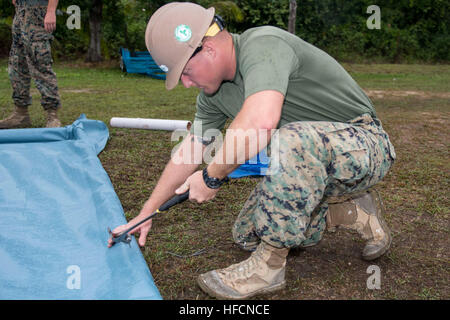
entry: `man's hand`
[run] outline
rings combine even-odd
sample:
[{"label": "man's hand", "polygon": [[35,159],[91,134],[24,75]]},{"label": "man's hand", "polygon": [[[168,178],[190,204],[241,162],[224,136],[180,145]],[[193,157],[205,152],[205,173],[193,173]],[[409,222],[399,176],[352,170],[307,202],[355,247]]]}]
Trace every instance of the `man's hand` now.
[{"label": "man's hand", "polygon": [[55,11],[49,10],[48,9],[45,17],[44,20],[44,26],[45,30],[49,33],[52,33],[56,28],[56,16]]},{"label": "man's hand", "polygon": [[[146,222],[134,229],[129,232],[130,235],[136,233],[140,233],[139,239],[138,240],[139,246],[143,247],[145,244],[147,236],[151,228],[152,224],[152,219],[150,219],[150,220]],[[127,224],[116,227],[112,232],[114,236],[116,236],[127,230],[134,225],[145,218],[145,217],[140,218],[140,216],[137,216],[137,217],[128,222]],[[108,248],[112,247],[114,243],[113,243],[112,239],[108,239]]]},{"label": "man's hand", "polygon": [[209,200],[213,199],[216,195],[219,189],[212,189],[206,186],[205,181],[204,183],[203,177],[202,170],[197,171],[189,177],[187,179],[184,184],[179,187],[175,192],[177,194],[181,194],[189,190],[189,200],[193,200],[199,203],[202,203]]},{"label": "man's hand", "polygon": [[15,7],[16,0],[12,0],[12,3]]}]

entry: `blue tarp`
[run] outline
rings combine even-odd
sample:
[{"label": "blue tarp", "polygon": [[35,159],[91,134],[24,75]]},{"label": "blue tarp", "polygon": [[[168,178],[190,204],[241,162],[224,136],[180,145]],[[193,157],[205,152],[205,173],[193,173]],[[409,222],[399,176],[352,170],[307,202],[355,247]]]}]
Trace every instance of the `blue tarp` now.
[{"label": "blue tarp", "polygon": [[266,175],[268,168],[270,158],[268,156],[264,148],[258,155],[247,161],[227,176],[230,178],[239,178],[247,176],[262,176]]},{"label": "blue tarp", "polygon": [[127,48],[121,48],[120,51],[122,57],[120,63],[121,68],[123,72],[132,73],[145,74],[156,79],[165,80],[166,76],[165,72],[157,65],[148,51],[139,51],[131,53]]},{"label": "blue tarp", "polygon": [[107,249],[108,229],[126,223],[122,206],[97,155],[103,150],[110,135],[104,122],[86,119],[83,115],[71,125],[61,128],[41,129],[0,130],[0,299],[162,299],[134,237],[130,247],[122,243]]}]

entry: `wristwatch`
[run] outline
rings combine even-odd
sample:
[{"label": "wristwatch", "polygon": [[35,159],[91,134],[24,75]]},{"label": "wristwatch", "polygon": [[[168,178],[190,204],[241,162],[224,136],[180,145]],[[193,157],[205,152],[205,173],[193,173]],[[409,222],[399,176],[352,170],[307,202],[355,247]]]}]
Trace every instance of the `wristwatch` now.
[{"label": "wristwatch", "polygon": [[226,177],[223,179],[222,179],[211,177],[208,174],[206,166],[203,170],[203,179],[207,187],[213,189],[217,189],[224,183],[229,181],[229,179],[230,178]]}]

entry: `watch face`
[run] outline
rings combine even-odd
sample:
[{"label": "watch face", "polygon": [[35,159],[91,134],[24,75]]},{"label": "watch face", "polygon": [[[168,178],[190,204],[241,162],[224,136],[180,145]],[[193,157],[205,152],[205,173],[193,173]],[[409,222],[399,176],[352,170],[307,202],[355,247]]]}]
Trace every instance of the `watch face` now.
[{"label": "watch face", "polygon": [[212,180],[211,178],[210,184],[217,187],[218,186],[220,185],[220,181],[219,181],[214,178]]},{"label": "watch face", "polygon": [[220,179],[216,178],[209,177],[207,172],[206,167],[203,171],[203,178],[205,183],[209,188],[216,189],[221,186],[222,182],[223,183]]},{"label": "watch face", "polygon": [[215,188],[213,187],[218,187],[220,185],[220,181],[218,181],[218,180],[214,178],[208,177],[207,181],[207,185],[210,187]]}]

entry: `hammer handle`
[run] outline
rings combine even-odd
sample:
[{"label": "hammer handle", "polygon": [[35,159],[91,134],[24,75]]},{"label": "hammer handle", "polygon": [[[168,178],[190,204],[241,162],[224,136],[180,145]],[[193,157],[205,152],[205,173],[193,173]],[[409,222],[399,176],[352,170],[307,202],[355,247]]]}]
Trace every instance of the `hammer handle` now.
[{"label": "hammer handle", "polygon": [[149,220],[159,212],[166,211],[173,206],[186,200],[189,198],[189,190],[184,193],[179,195],[176,195],[172,197],[172,198],[167,201],[159,208],[149,216],[143,220],[139,222],[121,234],[124,234],[129,232],[145,222]]},{"label": "hammer handle", "polygon": [[174,196],[163,204],[158,210],[161,211],[166,211],[173,206],[182,202],[183,202],[189,198],[189,190],[182,194]]}]

